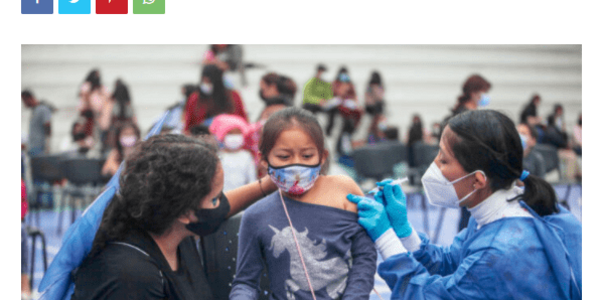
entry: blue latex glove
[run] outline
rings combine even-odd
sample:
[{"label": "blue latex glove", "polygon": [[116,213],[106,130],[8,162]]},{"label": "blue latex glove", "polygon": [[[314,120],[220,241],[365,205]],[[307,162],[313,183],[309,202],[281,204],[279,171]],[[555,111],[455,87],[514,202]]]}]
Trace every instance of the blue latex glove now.
[{"label": "blue latex glove", "polygon": [[376,201],[376,200],[351,194],[347,194],[347,199],[352,202],[357,204],[358,214],[359,217],[358,222],[367,232],[374,242],[384,233],[392,227],[384,208],[383,204]]},{"label": "blue latex glove", "polygon": [[388,179],[376,184],[383,187],[383,191],[379,191],[375,196],[376,201],[384,204],[387,215],[393,228],[399,238],[407,237],[411,235],[413,229],[410,223],[407,219],[406,201],[406,197],[399,185],[391,185],[392,180]]}]

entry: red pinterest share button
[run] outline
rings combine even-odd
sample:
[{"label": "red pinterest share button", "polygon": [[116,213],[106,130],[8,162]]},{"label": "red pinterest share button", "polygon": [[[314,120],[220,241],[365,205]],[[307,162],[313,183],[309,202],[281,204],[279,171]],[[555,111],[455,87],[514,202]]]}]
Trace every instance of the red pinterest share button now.
[{"label": "red pinterest share button", "polygon": [[128,0],[96,0],[96,14],[128,14]]}]

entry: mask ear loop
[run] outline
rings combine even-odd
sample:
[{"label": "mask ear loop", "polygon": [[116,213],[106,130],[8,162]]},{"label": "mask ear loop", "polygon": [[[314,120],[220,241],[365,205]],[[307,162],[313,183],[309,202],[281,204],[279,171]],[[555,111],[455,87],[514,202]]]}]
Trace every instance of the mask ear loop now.
[{"label": "mask ear loop", "polygon": [[[303,257],[295,232],[294,228],[291,221],[286,205],[282,196],[282,193],[280,188],[279,190],[280,198],[287,218],[291,228],[292,233],[303,267],[307,280],[313,299],[313,300],[317,299],[314,292],[305,263]],[[373,288],[373,290],[379,298],[380,300],[384,300],[375,288]]]}]

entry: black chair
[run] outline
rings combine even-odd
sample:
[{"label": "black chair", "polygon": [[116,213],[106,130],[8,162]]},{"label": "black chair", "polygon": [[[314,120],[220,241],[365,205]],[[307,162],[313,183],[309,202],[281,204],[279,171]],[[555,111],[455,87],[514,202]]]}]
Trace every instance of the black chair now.
[{"label": "black chair", "polygon": [[69,185],[63,189],[62,206],[58,220],[57,233],[60,234],[62,230],[63,211],[68,207],[72,207],[71,220],[72,224],[76,217],[76,213],[75,200],[79,198],[83,200],[81,204],[82,210],[90,201],[85,200],[96,196],[100,191],[104,179],[101,173],[102,167],[104,163],[104,159],[74,158],[69,158],[62,161],[62,166]]},{"label": "black chair", "polygon": [[[29,198],[29,206],[32,212],[38,212],[41,207],[41,203],[38,202],[38,197],[39,193],[52,193],[54,196],[54,183],[61,181],[65,176],[61,164],[62,156],[58,155],[38,155],[30,158],[31,177],[34,182],[31,186],[31,192]],[[34,215],[37,221],[37,225],[39,226],[39,212],[32,215]],[[41,185],[36,183],[43,183]]]},{"label": "black chair", "polygon": [[382,147],[386,147],[389,149],[390,157],[391,161],[394,165],[399,163],[408,161],[408,150],[407,146],[399,142],[393,142],[389,141],[391,142],[382,142],[381,145]]},{"label": "black chair", "polygon": [[393,156],[394,148],[392,148],[386,144],[377,144],[373,145],[368,145],[354,150],[352,154],[355,164],[355,169],[359,176],[366,178],[371,178],[376,180],[380,180],[393,175],[394,160],[398,159]]},{"label": "black chair", "polygon": [[[545,165],[546,173],[553,172],[551,171],[558,170],[561,174],[558,152],[558,148],[552,145],[547,144],[543,144],[537,143],[532,150],[533,151],[540,153],[543,158]],[[562,173],[560,176],[562,177]]]},{"label": "black chair", "polygon": [[42,251],[44,266],[44,274],[47,269],[47,259],[46,244],[45,237],[42,231],[35,227],[27,226],[26,229],[28,236],[32,238],[31,249],[31,253],[30,276],[30,286],[33,290],[33,281],[35,269],[35,265],[36,255],[35,256],[36,248],[36,243],[38,238],[40,238],[42,247]]},{"label": "black chair", "polygon": [[[236,272],[238,245],[238,234],[243,212],[230,218],[220,226],[216,232],[208,236],[202,237],[201,242],[201,253],[208,281],[211,286],[215,299],[229,299],[229,295]],[[260,294],[259,299],[263,300],[267,300],[270,294],[269,285],[269,281],[265,266],[263,272],[260,277]]]}]

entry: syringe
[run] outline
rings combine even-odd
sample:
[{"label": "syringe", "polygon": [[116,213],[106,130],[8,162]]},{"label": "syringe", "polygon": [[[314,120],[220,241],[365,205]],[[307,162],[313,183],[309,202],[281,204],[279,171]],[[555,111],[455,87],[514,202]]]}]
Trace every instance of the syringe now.
[{"label": "syringe", "polygon": [[[400,178],[395,180],[388,184],[395,185],[399,185],[407,181],[408,181],[408,177],[404,177],[406,178]],[[375,194],[379,191],[383,189],[384,188],[379,186],[366,193],[369,194],[373,195]]]}]

